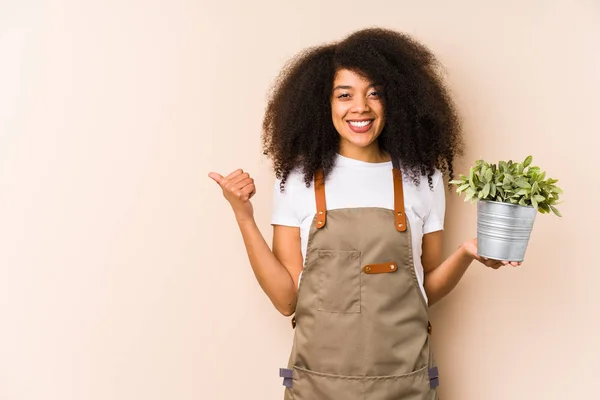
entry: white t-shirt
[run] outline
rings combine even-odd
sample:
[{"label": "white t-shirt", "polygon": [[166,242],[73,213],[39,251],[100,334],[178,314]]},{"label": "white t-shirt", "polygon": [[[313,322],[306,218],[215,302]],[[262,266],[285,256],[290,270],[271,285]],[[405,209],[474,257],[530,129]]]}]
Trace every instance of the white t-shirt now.
[{"label": "white t-shirt", "polygon": [[[394,193],[391,161],[380,163],[370,163],[348,158],[337,154],[334,167],[325,184],[325,193],[328,210],[344,208],[367,207],[378,207],[394,210]],[[405,213],[409,221],[412,237],[413,257],[415,270],[424,298],[427,299],[423,286],[423,269],[421,261],[423,235],[443,229],[445,206],[445,187],[441,172],[437,170],[433,176],[433,191],[429,186],[427,176],[422,176],[418,186],[404,176],[403,182],[404,190]],[[310,227],[316,211],[316,205],[313,185],[306,187],[301,171],[293,171],[286,181],[284,193],[280,193],[280,180],[276,180],[274,187],[273,202],[272,225],[300,227],[302,257],[306,260],[307,244]]]}]

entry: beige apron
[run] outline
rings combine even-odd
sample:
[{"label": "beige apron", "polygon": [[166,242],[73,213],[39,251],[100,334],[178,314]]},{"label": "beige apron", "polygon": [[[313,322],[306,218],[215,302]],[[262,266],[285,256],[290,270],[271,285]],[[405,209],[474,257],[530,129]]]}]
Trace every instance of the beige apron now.
[{"label": "beige apron", "polygon": [[295,327],[294,343],[287,368],[279,369],[285,387],[285,400],[437,400],[438,374],[430,347],[427,305],[419,287],[413,264],[410,228],[405,216],[401,172],[395,162],[393,170],[395,210],[371,207],[327,210],[323,177],[321,171],[315,175],[315,191],[317,210],[309,235],[306,261],[298,291],[298,299],[293,323]]}]

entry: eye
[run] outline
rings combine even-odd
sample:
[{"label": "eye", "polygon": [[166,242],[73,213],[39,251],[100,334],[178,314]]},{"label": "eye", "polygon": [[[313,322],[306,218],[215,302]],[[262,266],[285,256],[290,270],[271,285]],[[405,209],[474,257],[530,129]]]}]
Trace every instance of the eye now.
[{"label": "eye", "polygon": [[369,93],[370,96],[375,97],[380,97],[380,93],[377,91],[373,91]]},{"label": "eye", "polygon": [[336,97],[339,99],[345,98],[349,98],[351,96],[347,93],[343,93],[339,95]]}]

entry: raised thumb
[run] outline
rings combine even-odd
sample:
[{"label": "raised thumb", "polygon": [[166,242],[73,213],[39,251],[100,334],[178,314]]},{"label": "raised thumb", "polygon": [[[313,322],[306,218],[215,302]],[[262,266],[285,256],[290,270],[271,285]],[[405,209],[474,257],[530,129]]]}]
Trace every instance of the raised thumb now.
[{"label": "raised thumb", "polygon": [[220,185],[221,181],[223,180],[223,176],[217,173],[213,172],[209,173],[208,176],[212,179],[218,184]]}]

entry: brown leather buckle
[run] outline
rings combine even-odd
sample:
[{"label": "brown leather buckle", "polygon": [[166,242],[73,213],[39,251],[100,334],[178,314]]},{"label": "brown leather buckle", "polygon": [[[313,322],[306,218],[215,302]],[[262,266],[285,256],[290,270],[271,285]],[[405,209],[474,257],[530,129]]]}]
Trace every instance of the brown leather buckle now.
[{"label": "brown leather buckle", "polygon": [[388,263],[374,264],[370,264],[363,267],[363,269],[364,273],[369,274],[374,274],[387,273],[396,272],[398,268],[397,264],[394,262],[390,262]]}]

